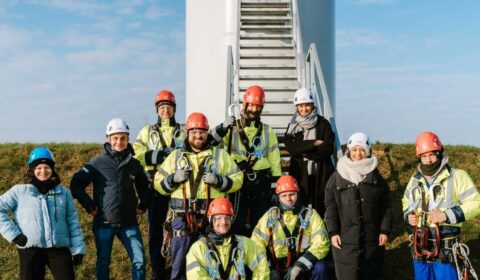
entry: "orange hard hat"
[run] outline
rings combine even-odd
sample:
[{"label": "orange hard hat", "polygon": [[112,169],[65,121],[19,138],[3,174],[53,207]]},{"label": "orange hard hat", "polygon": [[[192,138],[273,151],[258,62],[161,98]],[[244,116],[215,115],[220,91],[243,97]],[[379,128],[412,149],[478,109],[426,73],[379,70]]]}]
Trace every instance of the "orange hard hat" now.
[{"label": "orange hard hat", "polygon": [[283,175],[277,180],[276,184],[275,193],[278,195],[284,192],[299,192],[300,190],[296,180],[293,176],[287,175]]},{"label": "orange hard hat", "polygon": [[243,105],[250,104],[261,105],[263,106],[265,102],[265,97],[264,90],[259,86],[256,85],[249,87],[246,91],[243,97]]},{"label": "orange hard hat", "polygon": [[208,219],[214,215],[225,215],[234,216],[234,212],[233,207],[229,199],[220,197],[219,198],[215,198],[210,204],[208,210],[207,215]]},{"label": "orange hard hat", "polygon": [[154,105],[157,107],[159,103],[163,101],[164,102],[171,103],[174,107],[176,104],[175,97],[173,93],[170,91],[166,90],[162,90],[158,92],[154,101]]},{"label": "orange hard hat", "polygon": [[416,139],[416,155],[418,156],[425,153],[435,151],[440,151],[444,148],[439,138],[435,133],[426,131],[428,132],[421,132]]},{"label": "orange hard hat", "polygon": [[191,129],[203,129],[208,130],[209,128],[207,117],[203,114],[198,112],[194,112],[189,115],[186,121],[185,128],[186,131],[189,131]]}]

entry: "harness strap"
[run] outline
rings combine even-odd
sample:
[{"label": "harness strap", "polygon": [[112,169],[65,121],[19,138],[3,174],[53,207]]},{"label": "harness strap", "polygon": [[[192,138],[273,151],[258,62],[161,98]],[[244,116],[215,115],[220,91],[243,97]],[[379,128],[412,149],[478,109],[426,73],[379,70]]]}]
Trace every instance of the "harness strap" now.
[{"label": "harness strap", "polygon": [[[232,253],[234,248],[238,247],[238,242],[235,235],[231,235],[230,246],[231,244],[230,249],[228,255],[227,264],[226,268],[224,268],[222,262],[221,264],[221,260],[219,260],[219,272],[222,280],[223,279],[229,279],[229,277],[233,264]],[[205,238],[207,246],[209,249],[215,251],[220,258],[220,254],[210,238],[209,239],[207,234]],[[208,264],[206,265],[210,265],[212,264]]]},{"label": "harness strap", "polygon": [[[204,227],[206,223],[206,215],[202,215],[202,218],[200,222],[197,221],[197,215],[200,209],[197,209],[197,204],[196,200],[198,189],[202,179],[203,174],[205,173],[205,169],[204,164],[208,157],[205,157],[201,163],[198,168],[199,168],[197,176],[195,178],[193,172],[190,173],[189,180],[191,198],[187,200],[186,189],[185,183],[182,186],[183,197],[184,203],[185,216],[187,225],[192,234],[194,234],[200,229]],[[206,207],[208,208],[209,201],[210,197],[210,188],[207,184],[206,187],[207,196],[206,203]],[[188,157],[185,157],[188,162],[189,160]],[[190,162],[189,162],[189,166],[192,166]],[[207,208],[205,212],[207,212]]]},{"label": "harness strap", "polygon": [[[261,135],[263,131],[263,123],[259,121],[259,123],[258,128],[256,133],[252,139],[252,145],[249,144],[249,140],[243,128],[243,126],[238,126],[238,133],[240,137],[240,139],[246,150],[249,154],[254,154],[255,152],[254,147],[255,143],[253,143],[254,139],[260,139]],[[247,157],[247,166],[246,170],[250,172],[253,170],[253,167],[258,160],[258,157],[255,157],[252,161],[250,157]],[[266,139],[267,142],[270,139]]]}]

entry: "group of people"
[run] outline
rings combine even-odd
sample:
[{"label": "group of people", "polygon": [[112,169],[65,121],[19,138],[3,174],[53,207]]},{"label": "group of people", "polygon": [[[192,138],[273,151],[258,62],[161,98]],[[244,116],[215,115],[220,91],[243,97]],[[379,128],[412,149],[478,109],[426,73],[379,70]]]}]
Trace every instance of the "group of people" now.
[{"label": "group of people", "polygon": [[[184,126],[175,120],[176,103],[174,94],[164,89],[155,96],[154,107],[159,118],[153,125],[144,126],[133,145],[129,144],[130,129],[126,122],[117,118],[108,122],[103,153],[88,161],[71,179],[70,190],[62,185],[55,168],[55,158],[46,147],[35,148],[30,155],[24,184],[17,184],[0,197],[0,234],[18,247],[21,279],[43,279],[47,265],[55,279],[75,279],[74,267],[81,264],[86,248],[73,198],[92,216],[96,251],[96,279],[108,279],[112,246],[115,236],[119,239],[129,255],[132,267],[131,279],[146,279],[146,264],[143,241],[136,217],[146,212],[148,216],[148,245],[153,279],[330,279],[327,259],[333,259],[336,279],[381,279],[385,249],[392,224],[389,188],[378,169],[378,162],[372,151],[371,143],[366,133],[356,132],[348,139],[346,153],[335,165],[332,159],[335,136],[329,122],[318,113],[313,94],[303,87],[295,93],[294,103],[296,111],[285,133],[285,146],[291,157],[287,176],[282,174],[279,145],[275,131],[260,119],[265,102],[265,95],[261,86],[251,86],[244,94],[239,117],[233,114],[216,127],[210,128],[206,115],[196,112],[188,116]],[[480,195],[466,171],[451,168],[439,138],[433,132],[423,132],[416,139],[418,169],[409,182],[402,201],[405,223],[412,228],[412,254],[416,279],[457,279],[457,273],[452,263],[452,246],[459,243],[461,222],[480,214]],[[93,184],[93,192],[86,191]]]}]

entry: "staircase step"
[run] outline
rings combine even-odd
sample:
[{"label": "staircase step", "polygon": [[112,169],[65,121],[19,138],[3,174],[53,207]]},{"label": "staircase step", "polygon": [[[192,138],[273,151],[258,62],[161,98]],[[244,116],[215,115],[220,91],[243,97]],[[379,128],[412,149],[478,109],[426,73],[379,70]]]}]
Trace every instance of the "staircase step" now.
[{"label": "staircase step", "polygon": [[288,16],[241,16],[241,23],[258,24],[262,23],[263,24],[282,24],[289,23],[292,21],[292,17]]},{"label": "staircase step", "polygon": [[289,115],[292,115],[295,111],[295,107],[291,101],[289,102],[291,103],[266,103],[264,107],[263,112],[269,112],[269,114]]},{"label": "staircase step", "polygon": [[269,59],[265,59],[261,58],[257,59],[250,58],[252,59],[243,59],[239,61],[240,69],[244,68],[246,69],[267,68],[295,68],[297,65],[295,59],[289,58],[275,59],[277,60]]},{"label": "staircase step", "polygon": [[242,1],[241,6],[242,10],[244,8],[289,8],[290,1]]},{"label": "staircase step", "polygon": [[255,54],[244,54],[246,55],[240,54],[240,58],[241,60],[246,59],[261,59],[259,58],[268,59],[290,59],[294,60],[295,59],[295,55],[292,53],[288,54],[284,53],[273,54],[269,55],[270,54],[264,54],[259,53]]},{"label": "staircase step", "polygon": [[292,25],[242,25],[240,28],[240,30],[249,31],[253,31],[266,30],[270,32],[277,31],[288,31],[292,30]]},{"label": "staircase step", "polygon": [[259,39],[266,40],[281,39],[288,40],[292,40],[294,35],[290,34],[268,33],[264,33],[258,32],[256,33],[240,31],[240,41],[245,40]]},{"label": "staircase step", "polygon": [[289,48],[291,49],[241,49],[240,52],[240,57],[255,56],[259,56],[278,57],[283,57],[287,56],[288,57],[295,56],[295,53],[293,48]]},{"label": "staircase step", "polygon": [[283,76],[297,76],[297,71],[294,69],[273,69],[269,68],[265,69],[243,69],[241,68],[239,72],[240,77],[241,76],[248,75],[250,76],[255,75],[274,75],[278,76],[282,75]]},{"label": "staircase step", "polygon": [[290,40],[278,40],[270,41],[264,40],[261,42],[253,42],[249,40],[243,40],[240,44],[240,49],[252,49],[250,48],[259,49],[291,49],[295,47],[294,43]]},{"label": "staircase step", "polygon": [[270,74],[252,75],[244,75],[240,74],[239,77],[240,80],[259,80],[284,81],[297,80],[297,76],[295,75],[280,75],[272,74],[268,73]]},{"label": "staircase step", "polygon": [[249,7],[251,8],[241,8],[241,14],[242,16],[249,15],[281,15],[286,16],[290,13],[290,9],[282,7],[283,8],[263,7],[257,7],[253,8]]},{"label": "staircase step", "polygon": [[254,80],[244,80],[240,79],[239,82],[239,87],[242,88],[246,88],[252,85],[260,85],[258,86],[269,88],[269,87],[286,90],[291,89],[295,89],[295,90],[299,88],[299,85],[296,79],[294,80],[266,80],[262,79]]}]

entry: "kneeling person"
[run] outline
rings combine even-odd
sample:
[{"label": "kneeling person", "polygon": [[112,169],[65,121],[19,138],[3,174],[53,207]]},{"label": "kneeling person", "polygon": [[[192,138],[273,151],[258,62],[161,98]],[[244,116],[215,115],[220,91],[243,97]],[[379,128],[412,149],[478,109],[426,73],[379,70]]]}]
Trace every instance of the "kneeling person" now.
[{"label": "kneeling person", "polygon": [[226,198],[216,198],[211,203],[207,214],[210,224],[207,230],[207,234],[199,240],[193,244],[187,255],[187,279],[246,279],[249,274],[248,279],[269,279],[269,270],[266,258],[261,249],[247,237],[232,234],[231,229],[234,212],[231,202]]},{"label": "kneeling person", "polygon": [[279,198],[280,203],[279,207],[272,207],[262,216],[254,230],[252,236],[252,240],[261,247],[266,249],[271,268],[270,279],[328,279],[326,263],[323,260],[328,253],[330,244],[324,223],[319,215],[311,206],[305,207],[299,198],[298,194],[300,190],[294,177],[288,175],[284,175],[277,181],[275,190]]}]

